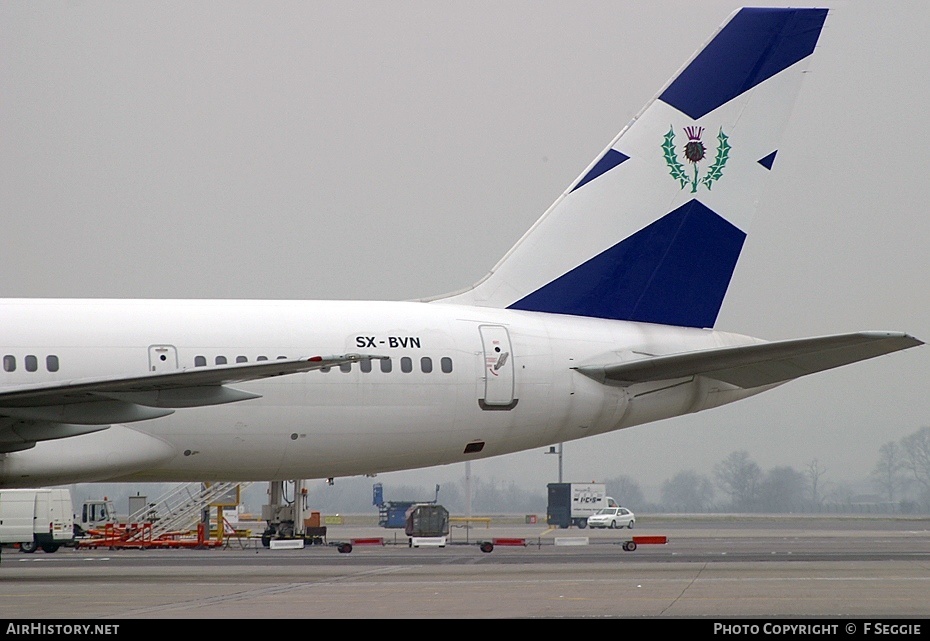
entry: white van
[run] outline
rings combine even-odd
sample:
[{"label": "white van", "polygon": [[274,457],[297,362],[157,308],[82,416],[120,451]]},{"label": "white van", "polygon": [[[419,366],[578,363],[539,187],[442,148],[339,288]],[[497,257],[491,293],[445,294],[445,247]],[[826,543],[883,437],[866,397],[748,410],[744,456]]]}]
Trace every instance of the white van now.
[{"label": "white van", "polygon": [[74,518],[72,500],[68,489],[46,489],[0,489],[0,545],[7,546],[18,544],[21,551],[30,553],[39,548],[48,553],[55,552],[60,546],[74,542]]}]

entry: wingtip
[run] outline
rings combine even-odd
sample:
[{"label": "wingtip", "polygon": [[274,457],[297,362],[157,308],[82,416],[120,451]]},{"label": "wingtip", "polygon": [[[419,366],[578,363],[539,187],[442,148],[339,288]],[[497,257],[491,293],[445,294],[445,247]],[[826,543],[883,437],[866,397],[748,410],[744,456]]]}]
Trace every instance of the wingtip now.
[{"label": "wingtip", "polygon": [[860,333],[861,336],[874,339],[886,339],[899,340],[903,342],[909,343],[908,347],[923,345],[925,342],[905,332],[895,331],[865,331]]}]

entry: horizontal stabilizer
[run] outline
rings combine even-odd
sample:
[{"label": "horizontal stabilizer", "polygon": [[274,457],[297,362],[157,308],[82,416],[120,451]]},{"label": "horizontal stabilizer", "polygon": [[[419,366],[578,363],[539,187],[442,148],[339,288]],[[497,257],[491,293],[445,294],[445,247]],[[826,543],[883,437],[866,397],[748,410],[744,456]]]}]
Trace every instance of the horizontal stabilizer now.
[{"label": "horizontal stabilizer", "polygon": [[746,389],[781,383],[814,373],[924,344],[908,334],[894,332],[861,332],[856,333],[754,344],[651,357],[617,364],[582,366],[574,369],[600,382],[624,385],[697,376],[704,376]]}]

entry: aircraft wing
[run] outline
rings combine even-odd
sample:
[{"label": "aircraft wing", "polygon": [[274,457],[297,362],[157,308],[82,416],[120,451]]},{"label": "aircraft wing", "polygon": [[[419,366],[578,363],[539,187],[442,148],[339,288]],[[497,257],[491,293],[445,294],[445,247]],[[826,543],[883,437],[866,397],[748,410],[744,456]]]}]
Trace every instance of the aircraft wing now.
[{"label": "aircraft wing", "polygon": [[320,369],[365,360],[387,358],[383,356],[359,354],[344,354],[200,367],[130,376],[81,379],[0,389],[0,452],[34,446],[35,441],[61,438],[106,429],[110,424],[131,422],[161,417],[173,413],[175,408],[199,407],[259,398],[258,394],[237,389],[228,385]]},{"label": "aircraft wing", "polygon": [[704,376],[746,389],[781,383],[803,376],[923,344],[923,342],[907,334],[892,332],[860,332],[847,334],[770,342],[650,357],[616,364],[580,366],[574,369],[602,383],[623,385],[696,376]]}]

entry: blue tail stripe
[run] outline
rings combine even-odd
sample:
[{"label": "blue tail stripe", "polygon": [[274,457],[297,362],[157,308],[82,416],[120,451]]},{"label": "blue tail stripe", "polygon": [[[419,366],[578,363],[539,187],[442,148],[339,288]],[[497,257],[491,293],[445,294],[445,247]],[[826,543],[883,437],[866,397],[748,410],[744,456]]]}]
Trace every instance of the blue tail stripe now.
[{"label": "blue tail stripe", "polygon": [[713,327],[745,238],[746,234],[696,200],[692,200],[648,226],[508,307],[515,309],[694,327]]},{"label": "blue tail stripe", "polygon": [[696,120],[809,55],[813,52],[827,15],[827,9],[742,8],[679,76],[663,92],[660,99]]},{"label": "blue tail stripe", "polygon": [[611,148],[578,183],[572,190],[573,191],[619,165],[630,157]]}]

